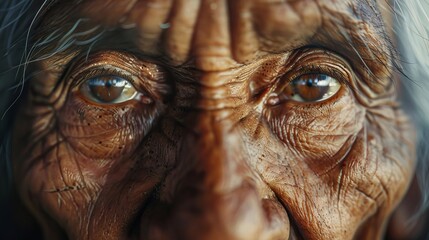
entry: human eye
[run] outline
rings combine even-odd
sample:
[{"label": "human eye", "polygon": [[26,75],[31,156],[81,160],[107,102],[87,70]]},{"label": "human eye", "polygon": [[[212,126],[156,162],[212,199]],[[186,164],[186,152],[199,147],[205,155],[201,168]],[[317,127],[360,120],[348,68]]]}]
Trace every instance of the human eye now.
[{"label": "human eye", "polygon": [[127,55],[115,52],[106,52],[97,54],[89,59],[81,62],[77,60],[75,66],[71,67],[70,72],[66,78],[72,88],[72,97],[83,101],[85,104],[105,108],[113,108],[126,105],[131,106],[137,103],[148,105],[157,102],[162,102],[169,89],[163,72],[157,64],[137,59],[129,54]]},{"label": "human eye", "polygon": [[279,72],[276,82],[268,95],[264,112],[265,118],[272,131],[286,147],[300,153],[300,157],[316,172],[322,174],[332,168],[344,157],[362,126],[365,115],[365,109],[360,105],[356,95],[356,90],[353,86],[360,80],[346,60],[336,54],[322,50],[304,50],[292,56],[290,61],[285,64],[285,70]]},{"label": "human eye", "polygon": [[307,102],[305,103],[322,101],[332,97],[339,91],[342,85],[339,80],[329,75],[322,73],[312,73],[310,74],[304,74],[299,76],[291,81],[286,83],[280,90],[281,97],[285,99],[292,100],[298,102]]},{"label": "human eye", "polygon": [[311,105],[326,106],[339,99],[347,92],[351,93],[350,87],[355,79],[350,67],[344,59],[331,53],[327,53],[320,50],[303,50],[298,57],[293,57],[294,62],[288,63],[283,72],[277,76],[278,80],[271,92],[267,102],[269,106],[275,106],[283,104],[302,105]]},{"label": "human eye", "polygon": [[104,66],[100,69],[91,69],[80,75],[80,79],[75,91],[79,93],[80,97],[90,104],[96,104],[106,106],[113,106],[121,103],[125,104],[133,100],[142,101],[147,104],[151,103],[153,100],[145,90],[137,90],[133,83],[135,78],[134,74],[130,73],[125,70],[110,66]]},{"label": "human eye", "polygon": [[161,118],[165,109],[171,86],[167,82],[166,72],[161,65],[147,59],[142,59],[132,54],[113,51],[105,51],[95,53],[87,58],[79,58],[72,60],[68,69],[64,73],[62,82],[65,88],[57,88],[67,93],[64,101],[58,110],[59,129],[75,150],[92,159],[117,159],[132,153],[143,138],[151,132],[152,128]]},{"label": "human eye", "polygon": [[138,93],[131,83],[127,80],[119,76],[113,75],[103,75],[92,77],[84,81],[80,86],[80,93],[82,93],[82,96],[89,101],[102,104],[115,104],[125,102],[135,98]]}]

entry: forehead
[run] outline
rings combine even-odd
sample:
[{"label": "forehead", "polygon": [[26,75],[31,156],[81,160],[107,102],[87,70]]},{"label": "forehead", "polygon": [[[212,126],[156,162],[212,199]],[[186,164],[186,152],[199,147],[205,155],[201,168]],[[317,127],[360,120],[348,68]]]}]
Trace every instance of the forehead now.
[{"label": "forehead", "polygon": [[[209,1],[199,0],[88,0],[84,1],[59,1],[46,15],[48,29],[55,29],[61,26],[72,25],[82,19],[89,19],[89,25],[100,25],[117,32],[117,38],[128,38],[140,52],[150,55],[165,55],[173,64],[178,65],[193,59],[197,68],[210,71],[215,71],[234,67],[268,54],[286,52],[304,46],[318,46],[329,49],[335,49],[342,54],[359,59],[381,55],[387,58],[378,61],[388,62],[389,50],[389,43],[383,29],[382,18],[375,1],[367,0],[311,0],[289,1],[257,0],[213,0]],[[358,46],[366,46],[364,50]],[[125,35],[124,32],[133,32]]]}]

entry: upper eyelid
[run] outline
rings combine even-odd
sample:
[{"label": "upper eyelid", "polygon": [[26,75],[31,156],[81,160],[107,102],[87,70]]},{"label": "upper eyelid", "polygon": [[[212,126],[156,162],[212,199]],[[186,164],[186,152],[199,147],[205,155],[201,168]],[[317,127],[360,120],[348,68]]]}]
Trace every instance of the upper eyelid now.
[{"label": "upper eyelid", "polygon": [[118,76],[126,80],[132,84],[134,88],[135,86],[134,87],[135,78],[134,80],[132,74],[124,70],[117,67],[107,66],[98,66],[100,67],[89,68],[82,71],[80,71],[76,74],[70,77],[72,84],[73,88],[80,86],[83,82],[91,78],[109,75],[113,75]]},{"label": "upper eyelid", "polygon": [[[286,61],[286,65],[290,65],[279,74],[277,84],[284,84],[288,83],[301,76],[307,74],[311,74],[322,73],[328,75],[337,79],[341,84],[346,84],[349,88],[352,84],[351,83],[354,79],[353,69],[350,66],[346,59],[333,52],[323,49],[308,48],[306,49],[300,49],[293,53],[291,57]],[[310,60],[310,64],[305,63],[303,67],[302,62]],[[325,61],[318,60],[317,62],[312,58],[319,58]],[[294,56],[296,54],[299,56]]]},{"label": "upper eyelid", "polygon": [[318,64],[302,67],[295,69],[292,68],[291,70],[284,73],[280,74],[279,79],[277,85],[282,86],[288,84],[301,76],[309,74],[325,74],[336,79],[342,84],[347,86],[351,86],[351,81],[353,81],[353,75],[348,69],[344,71],[337,71],[334,67],[326,65],[322,63],[323,64]]},{"label": "upper eyelid", "polygon": [[[139,91],[143,91],[148,87],[143,84],[137,84],[139,78],[141,78],[139,70],[139,64],[149,62],[147,59],[141,59],[136,55],[126,51],[106,50],[102,50],[89,55],[90,56],[80,54],[69,60],[65,65],[68,65],[66,73],[62,77],[61,81],[66,80],[66,84],[71,86],[71,88],[75,88],[82,83],[82,81],[91,77],[106,75],[116,75],[123,78],[132,84],[135,89]],[[121,64],[126,63],[128,64]]]},{"label": "upper eyelid", "polygon": [[300,70],[295,70],[292,74],[288,76],[288,78],[287,82],[289,83],[298,78],[305,75],[312,74],[324,74],[334,78],[340,82],[342,84],[347,84],[348,80],[345,79],[348,78],[344,76],[344,74],[339,73],[336,71],[325,66],[316,66],[318,67],[311,66],[313,67],[309,67],[298,69]]},{"label": "upper eyelid", "polygon": [[[104,74],[118,75],[131,83],[135,90],[152,98],[160,100],[168,98],[172,91],[172,85],[169,81],[167,72],[163,65],[151,60],[126,51],[108,50],[101,50],[88,56],[80,55],[68,61],[68,66],[59,81],[65,82],[67,86],[71,90],[75,89],[78,84],[82,82],[78,80],[85,80],[85,72],[94,70],[104,72]],[[94,76],[97,74],[87,75],[90,76]]]},{"label": "upper eyelid", "polygon": [[111,50],[103,50],[87,55],[80,54],[69,60],[68,65],[71,65],[71,69],[77,69],[82,68],[82,70],[76,71],[78,73],[87,69],[92,68],[103,66],[108,66],[115,67],[126,70],[131,72],[131,67],[127,67],[119,66],[118,62],[126,62],[130,65],[135,64],[139,59],[133,54],[126,52]]}]

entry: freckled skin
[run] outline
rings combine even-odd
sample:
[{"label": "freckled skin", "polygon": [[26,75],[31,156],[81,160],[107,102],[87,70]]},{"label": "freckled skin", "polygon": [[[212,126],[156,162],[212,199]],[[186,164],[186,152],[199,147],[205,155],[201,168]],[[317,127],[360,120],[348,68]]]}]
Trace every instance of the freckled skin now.
[{"label": "freckled skin", "polygon": [[[240,0],[236,1],[134,0],[120,1],[90,0],[74,5],[70,3],[58,4],[48,12],[40,28],[43,37],[47,30],[74,23],[79,18],[90,18],[88,25],[100,24],[133,36],[128,45],[110,45],[101,41],[87,57],[84,50],[74,49],[70,52],[57,54],[34,65],[45,74],[34,75],[18,110],[13,138],[13,162],[19,196],[40,225],[47,239],[154,239],[382,239],[391,213],[405,194],[414,172],[415,152],[414,132],[397,101],[393,81],[391,52],[381,32],[376,7],[365,1],[308,0],[284,2]],[[117,104],[95,104],[80,94],[79,87],[94,69],[122,69],[138,91],[144,93],[151,101],[132,100]],[[323,72],[339,80],[342,86],[338,93],[325,101],[306,103],[282,100],[279,90],[301,74]],[[121,35],[114,35],[114,41],[121,41]],[[169,22],[167,29],[159,26]],[[356,52],[367,62],[362,63]],[[345,25],[339,28],[338,20]]]}]

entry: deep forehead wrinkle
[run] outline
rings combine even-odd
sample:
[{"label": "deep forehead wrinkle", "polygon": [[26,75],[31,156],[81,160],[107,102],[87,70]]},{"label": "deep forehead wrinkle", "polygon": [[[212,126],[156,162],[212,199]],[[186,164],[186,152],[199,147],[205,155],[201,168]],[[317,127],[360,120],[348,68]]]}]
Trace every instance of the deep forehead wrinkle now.
[{"label": "deep forehead wrinkle", "polygon": [[[136,32],[137,40],[131,40],[143,54],[167,55],[175,66],[196,57],[203,59],[198,67],[208,70],[221,70],[254,60],[259,57],[271,53],[287,52],[306,45],[315,45],[335,50],[357,61],[376,61],[378,65],[389,66],[392,46],[383,33],[381,19],[374,2],[364,1],[305,0],[301,1],[257,1],[241,0],[233,1],[219,0],[215,1],[155,0],[130,0],[118,1],[93,0],[89,1],[58,1],[55,7],[46,14],[43,29],[57,29],[71,24],[82,18],[91,20],[93,25],[100,25],[118,31],[129,29]],[[147,16],[154,14],[153,19]]]}]

